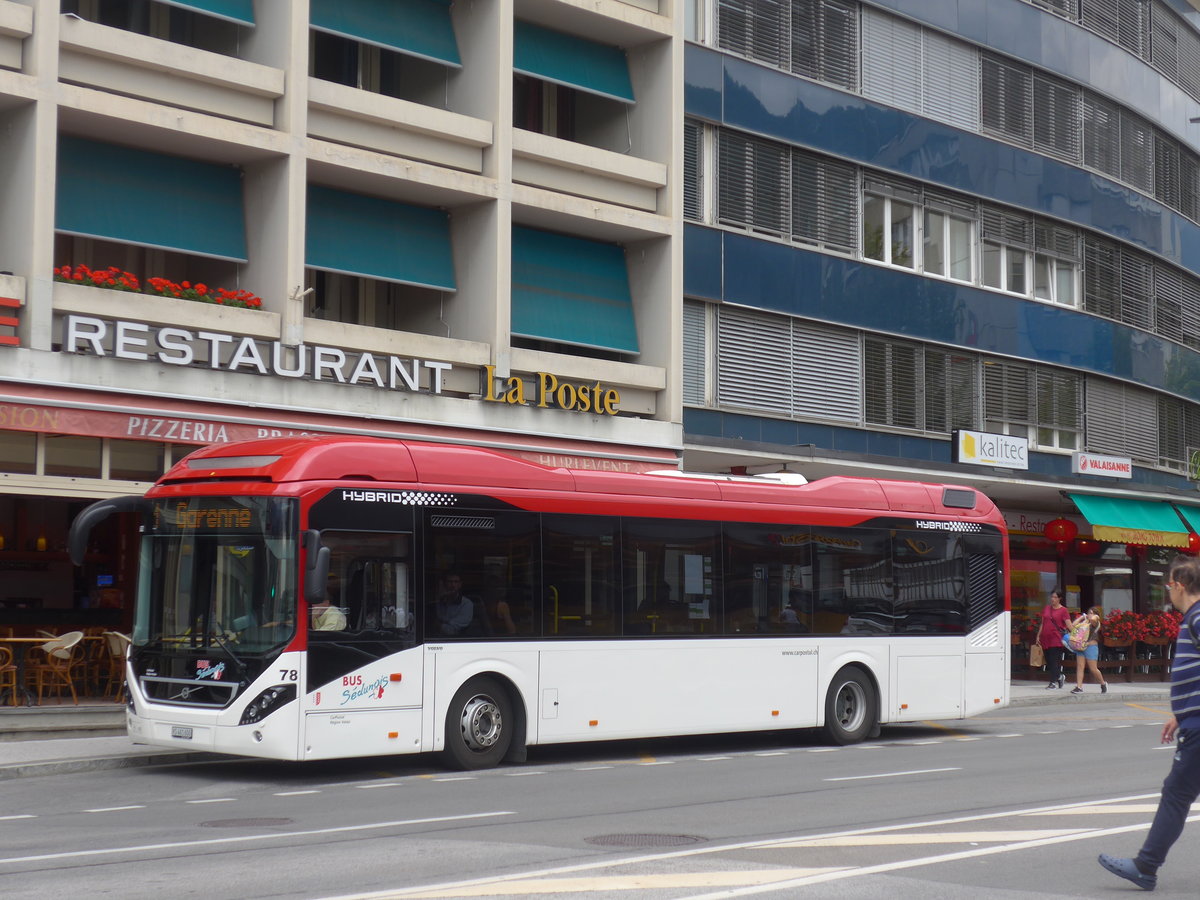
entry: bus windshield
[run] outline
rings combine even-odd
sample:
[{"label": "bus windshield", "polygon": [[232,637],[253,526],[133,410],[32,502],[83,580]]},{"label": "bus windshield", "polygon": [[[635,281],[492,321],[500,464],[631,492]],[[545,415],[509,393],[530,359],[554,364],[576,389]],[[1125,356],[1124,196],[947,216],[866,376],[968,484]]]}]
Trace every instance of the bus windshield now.
[{"label": "bus windshield", "polygon": [[133,644],[164,650],[218,650],[235,659],[264,654],[288,642],[295,630],[298,541],[295,500],[244,496],[161,499],[154,500],[142,536],[137,608]]}]

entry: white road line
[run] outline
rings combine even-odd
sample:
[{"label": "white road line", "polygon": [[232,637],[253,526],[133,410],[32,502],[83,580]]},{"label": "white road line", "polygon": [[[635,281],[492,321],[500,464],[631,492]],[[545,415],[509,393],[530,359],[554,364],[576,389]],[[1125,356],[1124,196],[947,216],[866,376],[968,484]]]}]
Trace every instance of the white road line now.
[{"label": "white road line", "polygon": [[543,771],[520,771],[516,772],[508,772],[504,773],[505,777],[518,777],[537,776],[547,774]]},{"label": "white road line", "polygon": [[758,752],[753,754],[754,756],[759,757],[786,756],[788,751],[780,751],[774,751]]},{"label": "white road line", "polygon": [[708,762],[711,761],[723,761],[732,759],[732,756],[713,756],[711,757],[703,757],[698,759],[698,761]]},{"label": "white road line", "polygon": [[95,813],[117,811],[121,811],[146,808],[144,805],[126,805],[128,806],[123,806],[104,808],[95,808],[82,810],[85,812],[90,813]]},{"label": "white road line", "polygon": [[576,767],[576,771],[591,771],[612,769],[614,767],[610,765],[595,765],[593,766]]},{"label": "white road line", "polygon": [[671,760],[656,760],[654,761],[647,761],[636,763],[640,766],[649,766],[670,765],[675,763]]},{"label": "white road line", "polygon": [[187,800],[186,803],[199,805],[200,804],[206,804],[230,802],[235,802],[236,798],[210,798],[208,799]]},{"label": "white road line", "polygon": [[32,814],[15,814],[17,815],[0,816],[0,821],[14,820],[35,818],[36,816]]},{"label": "white road line", "polygon": [[300,790],[280,792],[277,792],[273,795],[281,797],[317,794],[321,792],[315,789],[311,789],[307,790]]},{"label": "white road line", "polygon": [[946,767],[944,768],[939,768],[920,770],[915,770],[896,772],[854,776],[848,776],[822,779],[827,782],[838,782],[873,779],[897,777],[955,771],[961,771],[961,767]]},{"label": "white road line", "polygon": [[388,782],[384,783],[379,783],[355,785],[355,789],[373,789],[403,786],[403,783],[397,782]]},{"label": "white road line", "polygon": [[501,885],[489,884],[479,885],[472,889],[455,888],[448,890],[437,889],[404,895],[417,900],[452,900],[459,898],[505,896],[527,896],[541,894],[583,894],[601,891],[646,891],[660,889],[756,885],[769,884],[826,872],[837,871],[837,866],[803,869],[738,870],[718,872],[669,873],[524,880],[505,883]]},{"label": "white road line", "polygon": [[161,850],[174,850],[228,844],[249,843],[273,840],[357,832],[409,826],[470,820],[513,815],[511,810],[410,819],[299,831],[186,841],[180,841],[72,851],[17,857],[0,857],[0,865],[13,864],[75,858],[99,857],[130,853],[142,853]]},{"label": "white road line", "polygon": [[476,780],[476,776],[449,776],[434,778],[434,782],[445,782],[468,781]]},{"label": "white road line", "polygon": [[[920,827],[927,828],[993,820],[1037,813],[1072,809],[1084,804],[1072,803],[946,818],[921,822],[914,822],[783,839],[758,840],[649,854],[513,873],[507,876],[478,878],[413,887],[403,887],[373,892],[322,898],[325,900],[384,900],[388,898],[403,898],[438,890],[451,892],[446,896],[462,896],[461,889],[485,885],[501,885],[520,880],[544,878],[580,872],[752,849],[769,849],[786,841],[861,834],[887,833]],[[1015,847],[1009,845],[930,858],[919,864],[1025,848],[1023,844]],[[1098,799],[1090,803],[1119,803],[1158,798],[1158,793]],[[1118,829],[1087,831],[1080,833],[1079,837],[1097,836],[1148,828],[1148,822]],[[872,867],[868,869],[846,870],[846,877],[861,874],[869,874],[887,867]],[[1051,843],[1077,839],[1072,834],[1046,840]],[[777,882],[764,890],[771,890],[790,884]],[[739,896],[739,893],[711,895],[713,897]],[[747,888],[743,893],[757,892]],[[689,900],[702,900],[697,896]]]},{"label": "white road line", "polygon": [[1088,829],[1055,829],[1051,830],[1023,830],[944,832],[897,833],[882,835],[856,835],[822,839],[802,840],[776,845],[779,849],[798,849],[816,847],[856,847],[967,843],[1010,843],[1016,841],[1037,840],[1080,833]]}]

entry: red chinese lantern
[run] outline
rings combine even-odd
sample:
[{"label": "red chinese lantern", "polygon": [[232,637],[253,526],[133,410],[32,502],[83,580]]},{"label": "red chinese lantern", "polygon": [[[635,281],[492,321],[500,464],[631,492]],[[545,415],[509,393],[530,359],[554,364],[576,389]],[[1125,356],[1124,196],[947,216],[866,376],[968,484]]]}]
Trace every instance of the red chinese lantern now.
[{"label": "red chinese lantern", "polygon": [[1188,544],[1185,552],[1191,555],[1195,555],[1200,553],[1200,534],[1191,531],[1188,535]]},{"label": "red chinese lantern", "polygon": [[1078,532],[1077,526],[1071,521],[1064,518],[1060,517],[1048,522],[1044,528],[1044,534],[1048,539],[1058,542],[1070,541],[1074,539]]},{"label": "red chinese lantern", "polygon": [[1138,557],[1145,553],[1146,547],[1145,545],[1131,543],[1126,545],[1125,550],[1126,555],[1132,558]]},{"label": "red chinese lantern", "polygon": [[1101,550],[1101,546],[1099,542],[1091,539],[1079,539],[1076,543],[1077,553],[1082,556],[1093,556],[1098,554]]}]

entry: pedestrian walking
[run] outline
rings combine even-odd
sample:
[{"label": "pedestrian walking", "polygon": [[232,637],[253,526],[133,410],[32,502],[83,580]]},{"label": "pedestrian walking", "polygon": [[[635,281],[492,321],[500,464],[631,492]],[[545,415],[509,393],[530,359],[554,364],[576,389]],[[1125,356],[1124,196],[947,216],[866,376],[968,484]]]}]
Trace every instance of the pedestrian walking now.
[{"label": "pedestrian walking", "polygon": [[1101,854],[1097,861],[1108,871],[1132,882],[1144,890],[1151,891],[1156,887],[1158,870],[1164,864],[1168,851],[1181,834],[1192,804],[1200,797],[1200,639],[1200,558],[1179,556],[1171,564],[1165,586],[1170,603],[1184,615],[1175,644],[1171,673],[1171,695],[1172,715],[1164,725],[1161,734],[1162,744],[1178,738],[1172,766],[1164,782],[1157,810],[1149,832],[1137,856],[1131,859]]},{"label": "pedestrian walking", "polygon": [[1101,693],[1107,693],[1108,686],[1098,666],[1099,650],[1099,639],[1102,626],[1102,621],[1098,608],[1093,606],[1085,611],[1070,624],[1072,635],[1078,629],[1083,632],[1083,648],[1076,651],[1076,686],[1070,693],[1075,694],[1082,693],[1085,671],[1085,664],[1099,682]]},{"label": "pedestrian walking", "polygon": [[1063,662],[1065,651],[1062,641],[1063,634],[1067,631],[1070,621],[1070,612],[1063,604],[1063,595],[1061,589],[1057,586],[1050,592],[1048,604],[1043,608],[1034,642],[1042,648],[1045,658],[1049,679],[1048,689],[1061,689],[1066,681],[1063,671]]}]

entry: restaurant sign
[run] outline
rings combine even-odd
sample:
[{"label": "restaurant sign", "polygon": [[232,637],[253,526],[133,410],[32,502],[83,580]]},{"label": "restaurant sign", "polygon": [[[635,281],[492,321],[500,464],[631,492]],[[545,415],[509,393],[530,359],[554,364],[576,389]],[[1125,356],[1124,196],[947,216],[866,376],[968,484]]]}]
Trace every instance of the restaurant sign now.
[{"label": "restaurant sign", "polygon": [[1077,474],[1104,476],[1127,479],[1132,479],[1132,458],[1100,455],[1081,451],[1077,451],[1072,454],[1072,473]]}]

